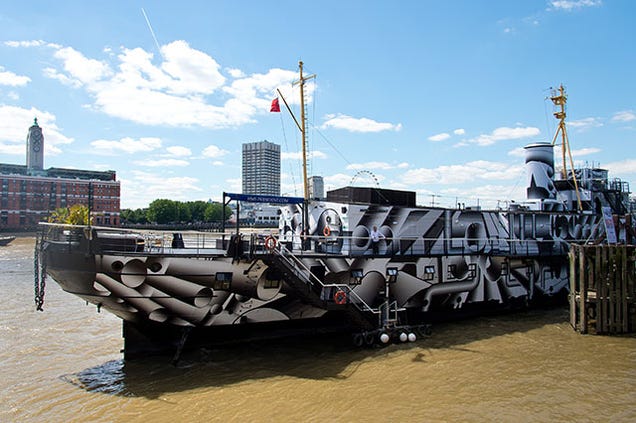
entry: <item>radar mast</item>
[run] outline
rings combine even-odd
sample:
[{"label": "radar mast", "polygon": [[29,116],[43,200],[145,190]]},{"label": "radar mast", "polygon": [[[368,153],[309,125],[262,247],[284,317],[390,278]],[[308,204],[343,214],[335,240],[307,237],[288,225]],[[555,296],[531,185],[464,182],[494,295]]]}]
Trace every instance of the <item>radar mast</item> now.
[{"label": "radar mast", "polygon": [[571,175],[573,180],[577,201],[579,211],[582,211],[582,205],[572,157],[567,134],[565,121],[566,115],[565,106],[567,102],[567,97],[563,85],[559,85],[558,91],[554,89],[550,98],[555,106],[561,108],[552,114],[559,120],[559,124],[552,141],[552,145],[554,146],[560,132],[561,135],[562,143],[562,164],[563,166],[561,174],[563,180],[568,181],[567,170],[566,153],[569,159],[571,170]]}]

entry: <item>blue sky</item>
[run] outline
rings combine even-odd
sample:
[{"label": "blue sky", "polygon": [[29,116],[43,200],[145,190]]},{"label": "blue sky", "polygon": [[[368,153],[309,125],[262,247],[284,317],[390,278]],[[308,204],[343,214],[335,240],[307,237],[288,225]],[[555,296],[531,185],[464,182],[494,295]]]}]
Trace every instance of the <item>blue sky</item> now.
[{"label": "blue sky", "polygon": [[5,1],[0,7],[0,163],[24,164],[26,132],[36,116],[45,135],[45,166],[116,171],[122,186],[121,208],[146,207],[153,199],[195,200],[220,199],[223,191],[241,192],[241,143],[266,140],[282,145],[282,194],[302,196],[299,134],[288,113],[269,113],[270,103],[279,87],[298,114],[299,95],[290,83],[298,77],[298,60],[304,61],[306,74],[316,74],[315,83],[308,85],[308,144],[311,151],[310,173],[323,176],[328,190],[352,184],[417,191],[419,204],[452,205],[458,202],[491,206],[499,200],[524,199],[526,182],[522,147],[536,141],[552,141],[557,125],[549,89],[564,84],[568,95],[568,132],[575,164],[593,163],[609,169],[611,175],[633,183],[636,172],[636,52],[634,48],[636,3],[629,0],[425,1],[186,1],[34,2]]}]

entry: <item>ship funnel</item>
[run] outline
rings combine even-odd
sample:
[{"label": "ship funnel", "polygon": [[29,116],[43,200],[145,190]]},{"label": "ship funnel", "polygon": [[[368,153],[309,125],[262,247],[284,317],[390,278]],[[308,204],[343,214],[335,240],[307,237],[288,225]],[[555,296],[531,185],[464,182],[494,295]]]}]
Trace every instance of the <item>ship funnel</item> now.
[{"label": "ship funnel", "polygon": [[556,198],[556,191],[553,180],[554,172],[554,166],[553,145],[549,143],[536,143],[525,146],[525,160],[528,179],[527,196],[527,200],[540,199],[552,199]]}]

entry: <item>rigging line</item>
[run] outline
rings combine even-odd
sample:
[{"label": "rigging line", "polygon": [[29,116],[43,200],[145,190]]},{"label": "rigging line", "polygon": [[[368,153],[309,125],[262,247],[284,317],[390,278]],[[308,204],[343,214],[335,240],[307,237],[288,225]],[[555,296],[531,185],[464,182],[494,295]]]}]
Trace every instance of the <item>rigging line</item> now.
[{"label": "rigging line", "polygon": [[351,165],[352,163],[335,147],[333,143],[331,143],[329,139],[327,139],[325,135],[316,127],[312,124],[312,129],[314,129],[329,145],[347,164]]},{"label": "rigging line", "polygon": [[[334,144],[330,142],[322,132],[316,127],[312,124],[312,128],[321,136],[346,163],[350,165],[352,164],[335,146]],[[376,191],[378,195],[388,202],[388,199],[382,194],[378,188],[379,187],[373,187],[374,191]]]},{"label": "rigging line", "polygon": [[[316,93],[317,81],[316,83],[317,76],[314,76],[312,83],[314,88],[312,92],[312,126],[311,124],[312,131],[312,135],[309,140],[313,143],[314,129],[313,121],[314,123],[315,121],[316,99]],[[313,167],[314,165],[314,160],[312,156],[310,163],[310,167],[312,175],[313,175],[314,171]]]},{"label": "rigging line", "polygon": [[549,97],[546,97],[544,100],[544,110],[545,118],[546,132],[547,134],[551,134],[553,132],[551,126],[549,122],[551,121],[548,116],[547,103],[547,99],[548,101]]},{"label": "rigging line", "polygon": [[[290,151],[287,141],[286,132],[284,127],[283,114],[279,113],[284,142],[286,151]],[[293,163],[289,162],[290,175],[292,179],[292,181],[294,196],[297,194],[296,185],[293,169],[292,164]]]},{"label": "rigging line", "polygon": [[524,175],[521,173],[520,172],[519,176],[516,181],[514,186],[511,188],[507,197],[508,199],[512,198],[512,196],[515,191],[519,185],[520,181],[524,178]]}]

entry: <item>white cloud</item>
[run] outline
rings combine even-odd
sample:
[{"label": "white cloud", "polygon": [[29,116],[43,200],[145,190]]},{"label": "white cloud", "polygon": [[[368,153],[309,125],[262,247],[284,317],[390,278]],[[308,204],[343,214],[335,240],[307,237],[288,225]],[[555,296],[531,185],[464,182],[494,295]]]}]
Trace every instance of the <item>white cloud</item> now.
[{"label": "white cloud", "polygon": [[628,174],[632,175],[636,174],[636,159],[628,159],[620,161],[607,163],[601,167],[608,169],[611,175],[618,174],[616,173],[623,174]]},{"label": "white cloud", "polygon": [[89,85],[101,80],[113,74],[108,64],[97,60],[87,58],[82,54],[76,50],[70,47],[66,47],[58,50],[54,53],[54,57],[63,62],[63,66],[65,71],[72,76],[75,81],[83,85]]},{"label": "white cloud", "polygon": [[[117,56],[109,51],[104,52],[106,61],[89,58],[73,48],[45,44],[56,49],[54,57],[61,62],[61,67],[46,67],[44,75],[71,87],[84,89],[93,99],[90,109],[126,120],[149,125],[176,126],[199,126],[214,129],[230,127],[253,123],[255,115],[267,113],[276,89],[280,87],[290,105],[298,102],[297,87],[293,90],[290,83],[297,77],[296,72],[280,69],[272,69],[265,73],[246,76],[238,69],[227,69],[228,74],[235,79],[227,86],[225,77],[220,70],[221,66],[210,56],[189,46],[185,41],[178,40],[161,47],[161,56],[156,56],[140,48],[122,48]],[[314,82],[305,85],[306,98],[310,101],[315,87]],[[40,45],[44,43],[14,42],[13,46]]]},{"label": "white cloud", "polygon": [[571,150],[571,155],[574,157],[579,157],[588,155],[593,154],[595,154],[602,151],[598,148],[583,148],[581,149]]},{"label": "white cloud", "polygon": [[19,156],[24,156],[26,149],[25,145],[15,144],[9,143],[5,141],[0,141],[0,154],[14,155]]},{"label": "white cloud", "polygon": [[38,125],[42,127],[45,143],[45,147],[44,151],[46,156],[52,156],[61,153],[59,146],[72,143],[75,139],[65,136],[57,125],[55,115],[35,108],[26,109],[14,106],[0,105],[0,152],[15,155],[26,153],[26,137],[28,132],[28,128],[33,124],[34,118],[38,118]]},{"label": "white cloud", "polygon": [[215,145],[210,145],[203,150],[202,155],[207,158],[218,158],[223,156],[227,154],[229,152],[227,151],[222,149]]},{"label": "white cloud", "polygon": [[[228,191],[226,192],[241,192],[242,188],[242,179],[240,178],[229,178],[225,180],[224,186],[227,187]],[[221,201],[220,198],[219,201]]]},{"label": "white cloud", "polygon": [[[428,140],[435,142],[443,141],[448,139],[452,136],[448,133],[445,132],[437,134],[428,137]],[[465,134],[465,130],[463,128],[459,128],[452,131],[454,135],[460,135],[460,136]]]},{"label": "white cloud", "polygon": [[459,165],[445,165],[434,168],[421,168],[408,170],[401,177],[403,183],[411,185],[438,184],[460,184],[470,182],[476,180],[511,180],[516,178],[524,172],[523,166],[516,164],[508,164],[486,161],[474,161]]},{"label": "white cloud", "polygon": [[4,67],[0,66],[0,85],[15,86],[23,86],[31,81],[30,77],[18,75],[14,73],[9,71],[5,71]]},{"label": "white cloud", "polygon": [[96,163],[92,165],[92,167],[94,170],[103,171],[112,170],[113,168],[113,166],[109,164],[103,163]]},{"label": "white cloud", "polygon": [[525,157],[525,149],[522,147],[518,147],[511,150],[507,152],[509,153],[506,153],[510,156],[519,157]]},{"label": "white cloud", "polygon": [[403,125],[399,124],[383,123],[367,118],[356,118],[342,114],[335,115],[330,114],[325,116],[326,120],[321,127],[321,129],[331,128],[342,129],[352,132],[358,132],[365,133],[370,132],[393,131],[400,131]]},{"label": "white cloud", "polygon": [[603,125],[599,118],[594,117],[591,117],[567,122],[567,125],[578,130],[583,131],[592,128],[604,126]]},{"label": "white cloud", "polygon": [[21,47],[25,48],[26,47],[35,47],[42,46],[48,44],[41,40],[32,40],[28,41],[6,41],[3,43],[7,46],[16,48]]},{"label": "white cloud", "polygon": [[450,134],[446,133],[438,133],[440,134],[433,135],[429,137],[428,136],[428,140],[435,142],[443,141],[449,138],[450,138]]},{"label": "white cloud", "polygon": [[635,113],[631,110],[625,110],[627,111],[622,111],[615,113],[613,117],[611,119],[612,122],[628,122],[636,120],[636,113]]},{"label": "white cloud", "polygon": [[470,139],[459,145],[472,144],[476,144],[482,146],[486,146],[494,144],[498,141],[520,139],[538,136],[540,134],[540,130],[535,127],[517,127],[513,128],[507,127],[498,127],[489,134],[482,134],[475,138]]},{"label": "white cloud", "polygon": [[[435,199],[437,205],[449,207],[456,207],[457,202],[461,203],[465,206],[474,206],[478,205],[483,208],[488,209],[505,208],[509,205],[510,201],[524,201],[526,198],[526,188],[525,184],[503,185],[486,184],[478,187],[455,187],[441,190]],[[418,190],[418,197],[422,198],[421,204],[430,204],[431,198],[431,193],[422,193]]]},{"label": "white cloud", "polygon": [[355,164],[350,164],[346,166],[346,169],[351,170],[365,170],[374,169],[387,170],[394,169],[398,167],[385,162],[379,162],[376,161],[372,162],[363,163]]},{"label": "white cloud", "polygon": [[43,69],[43,75],[48,78],[57,80],[64,85],[69,86],[75,88],[81,88],[82,84],[79,80],[74,79],[64,74],[59,73],[55,68],[48,67]]},{"label": "white cloud", "polygon": [[234,78],[242,78],[246,76],[242,70],[234,68],[227,68],[226,71]]},{"label": "white cloud", "polygon": [[213,58],[202,52],[191,48],[186,41],[180,40],[163,46],[162,45],[161,50],[164,61],[161,66],[162,70],[171,77],[170,86],[165,88],[177,94],[187,94],[199,92],[210,93],[224,85],[225,78],[219,71],[219,65]]},{"label": "white cloud", "polygon": [[140,152],[149,152],[161,147],[161,140],[158,138],[150,137],[146,137],[136,140],[130,137],[126,137],[119,140],[97,140],[90,142],[91,146],[95,149],[95,153],[100,154],[107,154],[111,155],[123,152],[123,153],[132,154]]},{"label": "white cloud", "polygon": [[351,184],[352,175],[348,174],[339,173],[334,175],[324,176],[325,191],[343,187]]},{"label": "white cloud", "polygon": [[[597,153],[602,150],[598,148],[584,148],[576,150],[570,150],[573,157],[579,156],[583,156]],[[507,153],[509,156],[520,157],[525,157],[526,152],[524,147],[519,147],[511,150]],[[556,154],[560,154],[560,147],[555,147],[554,152]]]},{"label": "white cloud", "polygon": [[170,155],[180,157],[187,157],[191,156],[192,153],[190,149],[186,147],[180,146],[171,146],[166,148],[166,150]]},{"label": "white cloud", "polygon": [[159,159],[161,160],[153,159],[146,160],[137,160],[132,162],[138,166],[149,167],[163,167],[167,168],[180,167],[184,167],[190,164],[187,160],[171,159]]},{"label": "white cloud", "polygon": [[603,1],[599,0],[552,0],[548,3],[555,9],[569,11],[586,7],[601,6]]},{"label": "white cloud", "polygon": [[[242,114],[252,115],[259,112],[265,112],[269,113],[272,99],[278,95],[276,89],[280,90],[288,104],[300,104],[300,97],[298,87],[293,88],[291,82],[298,78],[296,72],[276,68],[270,70],[264,74],[254,74],[248,77],[237,79],[232,82],[230,86],[224,87],[223,91],[233,97],[226,103],[226,107],[231,116]],[[309,83],[305,85],[305,100],[308,104],[311,100],[315,87],[315,83]]]},{"label": "white cloud", "polygon": [[158,174],[134,170],[130,179],[119,175],[122,191],[121,198],[126,200],[126,203],[122,203],[121,207],[134,209],[148,206],[150,202],[156,199],[166,198],[178,201],[185,201],[189,200],[189,193],[204,191],[197,184],[199,179],[188,177],[179,177],[166,175],[166,171]]},{"label": "white cloud", "polygon": [[[302,160],[302,151],[297,152],[281,152],[281,160]],[[324,153],[318,150],[315,150],[307,152],[307,159],[326,159],[328,156]]]}]

